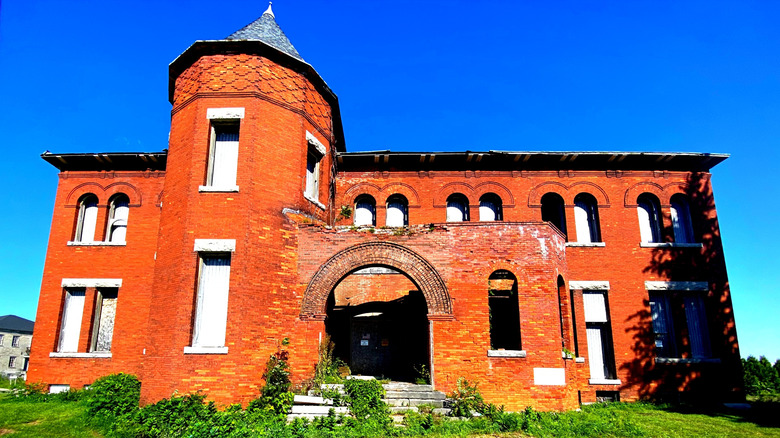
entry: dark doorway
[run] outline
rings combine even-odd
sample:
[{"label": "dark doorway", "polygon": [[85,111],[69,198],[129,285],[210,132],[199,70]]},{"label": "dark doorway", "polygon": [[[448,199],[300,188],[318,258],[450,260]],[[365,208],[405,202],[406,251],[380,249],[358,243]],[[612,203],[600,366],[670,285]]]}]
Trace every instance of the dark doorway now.
[{"label": "dark doorway", "polygon": [[389,268],[374,267],[359,270],[343,279],[329,296],[326,329],[335,346],[334,355],[347,363],[353,375],[368,375],[402,381],[413,381],[420,376],[419,370],[424,366],[430,370],[428,345],[429,337],[426,302],[422,294],[410,280],[402,274]]}]

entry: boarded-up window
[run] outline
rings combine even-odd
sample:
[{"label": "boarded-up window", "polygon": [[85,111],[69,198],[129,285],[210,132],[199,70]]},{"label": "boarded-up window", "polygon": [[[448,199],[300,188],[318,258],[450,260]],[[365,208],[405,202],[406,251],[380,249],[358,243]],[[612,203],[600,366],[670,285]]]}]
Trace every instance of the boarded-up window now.
[{"label": "boarded-up window", "polygon": [[65,302],[63,308],[63,312],[60,333],[59,345],[58,352],[76,352],[78,349],[78,345],[83,314],[86,294],[84,289],[68,289],[65,294]]},{"label": "boarded-up window", "polygon": [[212,142],[210,150],[208,178],[207,185],[219,188],[230,188],[236,185],[239,143],[239,124],[235,123],[223,124],[219,123],[212,126]]},{"label": "boarded-up window", "polygon": [[400,227],[408,225],[408,203],[405,197],[399,194],[396,194],[389,197],[387,201],[386,220],[386,226],[391,227]]},{"label": "boarded-up window", "polygon": [[96,295],[96,301],[94,315],[94,321],[91,346],[91,351],[98,352],[110,352],[111,348],[113,332],[116,314],[117,296],[118,296],[117,289],[99,289]]},{"label": "boarded-up window", "polygon": [[564,200],[560,195],[551,192],[544,195],[541,199],[541,208],[542,220],[553,224],[557,228],[567,237],[566,219],[565,217]]},{"label": "boarded-up window", "polygon": [[75,242],[89,243],[94,241],[98,211],[98,200],[96,196],[92,194],[87,194],[82,197],[79,202],[79,207],[77,220],[76,231],[74,238]]},{"label": "boarded-up window", "polygon": [[614,349],[613,349],[606,293],[599,291],[583,291],[583,299],[586,328],[586,333],[590,366],[590,378],[596,380],[615,379]]},{"label": "boarded-up window", "polygon": [[681,293],[669,292],[651,293],[649,297],[656,355],[660,357],[678,357],[707,358],[711,357],[711,348],[709,339],[706,314],[703,297],[700,293],[690,292]]},{"label": "boarded-up window", "polygon": [[692,243],[695,241],[693,233],[690,211],[688,204],[684,196],[678,194],[673,196],[671,199],[671,217],[673,226],[674,238],[675,242],[680,243]]},{"label": "boarded-up window", "polygon": [[225,345],[230,269],[230,256],[226,254],[203,254],[201,258],[196,311],[192,346],[211,347],[220,347]]},{"label": "boarded-up window", "polygon": [[463,194],[452,194],[447,198],[446,217],[446,222],[456,222],[469,221],[468,206],[468,200]]},{"label": "boarded-up window", "polygon": [[575,197],[575,204],[574,211],[577,241],[581,243],[601,242],[597,206],[595,198],[591,195],[583,192]]},{"label": "boarded-up window", "polygon": [[120,243],[125,242],[126,237],[127,223],[129,215],[129,198],[123,194],[113,196],[110,202],[110,206],[107,230],[109,234],[108,241],[114,243]]},{"label": "boarded-up window", "polygon": [[480,199],[480,208],[479,206],[480,221],[499,221],[503,219],[502,214],[502,203],[501,199],[498,195],[491,193],[486,193]]},{"label": "boarded-up window", "polygon": [[657,198],[650,194],[646,193],[639,196],[637,202],[637,209],[641,240],[642,243],[657,243],[661,242],[661,229],[660,206]]},{"label": "boarded-up window", "polygon": [[306,184],[305,193],[310,199],[317,200],[319,199],[319,195],[320,161],[322,157],[320,153],[314,148],[310,147],[307,154],[306,177]]},{"label": "boarded-up window", "polygon": [[369,195],[361,195],[355,200],[354,225],[357,226],[371,226],[375,225],[375,199]]}]

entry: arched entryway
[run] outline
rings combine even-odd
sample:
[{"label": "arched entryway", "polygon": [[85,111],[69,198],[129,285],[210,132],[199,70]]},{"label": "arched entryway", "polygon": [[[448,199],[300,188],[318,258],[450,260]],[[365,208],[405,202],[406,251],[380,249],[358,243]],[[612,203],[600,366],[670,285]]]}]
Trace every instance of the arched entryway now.
[{"label": "arched entryway", "polygon": [[389,242],[369,242],[346,248],[328,259],[314,275],[305,292],[300,319],[324,319],[326,330],[336,346],[335,355],[349,364],[355,374],[373,375],[402,380],[412,380],[422,365],[431,371],[430,316],[452,316],[451,299],[443,281],[432,265],[420,255],[406,247]]}]

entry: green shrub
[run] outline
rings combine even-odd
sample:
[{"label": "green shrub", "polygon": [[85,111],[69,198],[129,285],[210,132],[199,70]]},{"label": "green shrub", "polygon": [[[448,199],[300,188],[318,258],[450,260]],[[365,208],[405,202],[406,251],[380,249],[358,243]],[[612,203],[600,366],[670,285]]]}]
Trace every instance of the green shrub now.
[{"label": "green shrub", "polygon": [[91,416],[106,415],[122,416],[132,413],[138,409],[140,397],[140,389],[141,383],[135,376],[128,374],[121,373],[109,375],[98,379],[90,386],[86,400],[86,413]]},{"label": "green shrub", "polygon": [[777,372],[780,367],[780,360],[777,361],[773,367],[772,363],[762,355],[758,360],[754,356],[750,356],[746,359],[742,359],[744,376],[745,390],[748,395],[768,395],[780,393],[780,374]]},{"label": "green shrub", "polygon": [[388,408],[382,399],[385,394],[384,387],[376,380],[348,379],[343,386],[347,396],[347,403],[350,409],[351,414],[358,420],[373,420],[383,424],[388,424],[390,420]]},{"label": "green shrub", "polygon": [[335,346],[330,337],[326,335],[319,347],[318,356],[318,361],[315,367],[315,371],[313,383],[317,389],[324,383],[343,383],[342,373],[343,369],[348,376],[350,370],[345,363],[340,359],[334,358],[333,354]]},{"label": "green shrub", "polygon": [[482,396],[479,391],[476,383],[471,384],[464,378],[462,377],[457,380],[457,388],[448,397],[454,401],[451,407],[450,415],[457,417],[471,417],[474,412],[482,412],[485,404]]},{"label": "green shrub", "polygon": [[260,397],[250,402],[248,408],[251,411],[261,410],[272,412],[278,415],[286,414],[290,409],[293,403],[294,395],[290,390],[291,384],[289,377],[290,374],[287,362],[289,356],[286,350],[280,350],[270,356],[266,366],[266,370],[263,376],[265,383],[261,391]]}]

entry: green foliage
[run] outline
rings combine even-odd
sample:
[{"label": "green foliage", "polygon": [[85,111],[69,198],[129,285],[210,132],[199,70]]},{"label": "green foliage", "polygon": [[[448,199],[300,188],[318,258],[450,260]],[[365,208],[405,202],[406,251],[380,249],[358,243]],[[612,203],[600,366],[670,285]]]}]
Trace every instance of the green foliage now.
[{"label": "green foliage", "polygon": [[747,359],[742,359],[744,376],[745,390],[748,395],[761,396],[771,395],[780,393],[780,373],[777,369],[780,368],[780,360],[776,361],[774,367],[770,361],[763,356],[758,359],[751,355]]},{"label": "green foliage", "polygon": [[314,386],[318,388],[325,383],[343,383],[343,375],[349,375],[349,369],[345,363],[340,359],[334,358],[333,354],[335,346],[330,337],[326,335],[319,347],[318,356],[318,361],[315,367]]},{"label": "green foliage", "polygon": [[385,390],[379,382],[375,380],[348,379],[343,386],[347,396],[347,403],[354,418],[361,420],[367,420],[374,421],[382,425],[389,424],[390,420],[389,415],[389,410],[382,399],[385,394]]},{"label": "green foliage", "polygon": [[415,383],[420,384],[429,384],[431,380],[430,372],[424,363],[418,365],[414,365],[413,369],[417,374],[415,381]]},{"label": "green foliage", "polygon": [[90,387],[86,401],[86,411],[88,415],[93,416],[105,415],[122,416],[134,413],[139,408],[140,392],[141,382],[133,375],[122,373],[117,374],[113,374],[97,379]]},{"label": "green foliage", "polygon": [[471,417],[474,412],[480,412],[484,409],[485,403],[479,391],[476,383],[471,384],[464,378],[462,377],[457,380],[457,388],[448,397],[453,400],[450,416],[461,417]]},{"label": "green foliage", "polygon": [[261,390],[261,396],[257,399],[250,402],[248,407],[250,411],[261,410],[271,412],[277,415],[284,415],[289,411],[293,403],[294,395],[290,390],[291,387],[289,367],[287,363],[289,356],[288,352],[280,349],[274,354],[270,356],[266,364],[266,370],[262,377],[265,381],[265,384]]},{"label": "green foliage", "polygon": [[342,205],[340,209],[340,210],[339,214],[341,218],[348,219],[352,216],[352,209],[347,205]]}]

